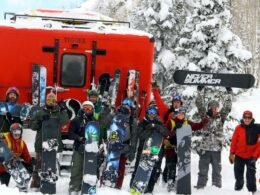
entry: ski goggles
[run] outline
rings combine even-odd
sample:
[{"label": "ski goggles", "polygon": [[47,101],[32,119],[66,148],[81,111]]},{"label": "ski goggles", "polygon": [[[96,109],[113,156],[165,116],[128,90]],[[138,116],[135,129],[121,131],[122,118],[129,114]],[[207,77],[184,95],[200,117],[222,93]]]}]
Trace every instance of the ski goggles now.
[{"label": "ski goggles", "polygon": [[153,108],[148,108],[146,112],[148,115],[157,115],[158,113],[157,109]]},{"label": "ski goggles", "polygon": [[84,111],[87,112],[93,111],[93,107],[90,105],[85,105],[83,108]]},{"label": "ski goggles", "polygon": [[175,96],[173,96],[172,101],[181,101],[182,97],[181,99],[181,96],[177,95]]},{"label": "ski goggles", "polygon": [[12,135],[16,136],[20,136],[22,132],[20,129],[15,129],[13,130],[12,131]]}]

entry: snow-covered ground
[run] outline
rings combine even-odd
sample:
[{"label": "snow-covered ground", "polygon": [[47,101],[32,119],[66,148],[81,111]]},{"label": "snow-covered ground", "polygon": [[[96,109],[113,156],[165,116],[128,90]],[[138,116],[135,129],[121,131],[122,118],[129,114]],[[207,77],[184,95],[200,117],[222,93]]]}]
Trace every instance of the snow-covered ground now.
[{"label": "snow-covered ground", "polygon": [[[221,189],[211,186],[211,168],[209,174],[209,179],[208,184],[206,188],[202,190],[197,190],[193,188],[192,189],[192,194],[197,195],[247,195],[251,194],[247,190],[245,186],[243,190],[239,192],[234,191],[234,182],[233,165],[230,164],[228,160],[229,152],[228,150],[224,150],[222,154],[222,180],[223,186]],[[232,110],[231,115],[237,118],[237,119],[241,118],[242,114],[244,110],[251,110],[257,123],[260,123],[260,89],[255,89],[249,91],[245,93],[239,97],[234,101]],[[122,195],[128,194],[129,187],[129,183],[131,175],[127,174],[125,178],[123,186],[121,190],[113,189],[105,187],[98,188],[98,194],[101,195],[113,194]],[[60,177],[57,183],[57,194],[68,194],[69,176],[64,175]],[[199,159],[197,153],[192,153],[192,162],[191,169],[192,187],[196,185],[197,180],[198,166],[198,161]],[[9,187],[4,186],[0,184],[0,190],[1,194],[6,195],[24,194],[19,192],[17,188],[15,188],[15,183],[11,180]],[[165,185],[160,178],[158,182],[155,186],[154,193],[152,194],[158,195],[175,194],[174,192],[168,193]],[[34,137],[35,133],[30,130],[24,130],[24,138],[28,144],[31,151],[33,150],[33,145]],[[260,162],[257,162],[257,181],[260,177]],[[30,192],[25,194],[33,195],[40,194],[42,193],[36,192]],[[257,184],[258,190],[258,194],[260,195],[260,183]]]}]

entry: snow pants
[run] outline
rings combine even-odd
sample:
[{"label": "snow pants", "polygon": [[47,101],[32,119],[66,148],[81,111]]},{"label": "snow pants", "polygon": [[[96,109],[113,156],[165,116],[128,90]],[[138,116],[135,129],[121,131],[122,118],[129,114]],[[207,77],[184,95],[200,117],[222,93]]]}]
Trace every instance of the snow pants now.
[{"label": "snow pants", "polygon": [[212,165],[212,185],[213,185],[220,188],[222,187],[222,183],[221,170],[222,169],[221,162],[221,151],[206,151],[202,150],[199,154],[200,157],[199,162],[199,169],[197,185],[198,187],[202,187],[206,186],[208,178],[209,163],[210,164]]},{"label": "snow pants", "polygon": [[234,172],[236,181],[235,184],[235,190],[240,190],[243,188],[244,182],[244,171],[245,165],[247,169],[246,172],[246,177],[247,187],[248,191],[253,192],[257,191],[256,190],[256,167],[255,163],[251,163],[249,159],[245,159],[238,156],[235,156],[234,165]]},{"label": "snow pants", "polygon": [[177,159],[177,155],[172,155],[174,156],[166,156],[166,166],[163,173],[164,181],[165,179],[166,176],[166,182],[168,181],[175,182],[176,172]]},{"label": "snow pants", "polygon": [[9,185],[11,175],[10,177],[10,174],[7,172],[3,172],[5,173],[0,173],[0,180],[1,184],[3,184],[7,186]]},{"label": "snow pants", "polygon": [[39,176],[39,172],[41,168],[41,164],[42,156],[41,152],[36,152],[36,164],[33,171],[32,175],[32,179],[30,187],[33,188],[40,188],[40,184],[41,180]]},{"label": "snow pants", "polygon": [[83,175],[83,167],[84,157],[84,153],[78,151],[74,151],[72,159],[72,164],[70,180],[69,186],[69,190],[72,191],[79,191],[81,190]]}]

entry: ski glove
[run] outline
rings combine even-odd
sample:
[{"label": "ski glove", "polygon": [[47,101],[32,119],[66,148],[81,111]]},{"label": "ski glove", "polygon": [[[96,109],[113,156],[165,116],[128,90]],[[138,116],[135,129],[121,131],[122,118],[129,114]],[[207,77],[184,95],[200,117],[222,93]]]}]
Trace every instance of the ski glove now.
[{"label": "ski glove", "polygon": [[226,87],[226,90],[228,94],[231,94],[232,92],[232,88],[230,87]]},{"label": "ski glove", "polygon": [[159,87],[157,83],[157,81],[155,81],[151,83],[153,89],[157,89],[156,88],[158,89]]},{"label": "ski glove", "polygon": [[4,161],[4,157],[0,157],[0,163],[1,165]]},{"label": "ski glove", "polygon": [[133,147],[131,147],[130,150],[128,157],[128,159],[131,163],[134,159],[135,157],[135,150],[137,150]]},{"label": "ski glove", "polygon": [[58,102],[59,108],[60,106],[60,111],[62,111],[66,109],[66,103],[62,98],[62,100]]},{"label": "ski glove", "polygon": [[249,160],[250,164],[255,164],[257,160],[257,158],[253,157],[252,156]]},{"label": "ski glove", "polygon": [[234,154],[230,154],[229,156],[229,160],[232,165],[234,162],[234,158],[235,158]]},{"label": "ski glove", "polygon": [[79,140],[82,144],[85,144],[86,140],[86,138],[84,137],[79,137],[78,141]]},{"label": "ski glove", "polygon": [[205,86],[201,85],[200,85],[196,87],[198,88],[197,89],[198,91],[202,91]]}]

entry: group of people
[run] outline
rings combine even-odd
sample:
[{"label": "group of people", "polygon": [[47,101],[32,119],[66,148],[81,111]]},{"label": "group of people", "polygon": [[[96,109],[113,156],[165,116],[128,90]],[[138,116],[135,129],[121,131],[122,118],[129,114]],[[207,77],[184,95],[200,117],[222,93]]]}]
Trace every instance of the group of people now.
[{"label": "group of people", "polygon": [[[116,184],[116,188],[121,189],[124,178],[126,162],[136,160],[130,183],[131,187],[140,159],[145,141],[155,130],[164,137],[163,141],[163,145],[159,154],[159,158],[154,167],[145,193],[151,193],[161,173],[162,162],[163,156],[166,159],[164,169],[162,173],[163,181],[167,183],[168,192],[175,188],[176,167],[178,161],[176,151],[176,129],[189,125],[193,131],[201,130],[202,139],[197,149],[199,157],[199,170],[196,188],[203,189],[207,184],[209,167],[210,163],[212,167],[212,185],[222,188],[221,167],[221,153],[223,145],[224,133],[223,129],[224,123],[232,107],[232,89],[227,87],[227,94],[221,109],[218,101],[212,100],[207,103],[204,101],[203,94],[204,86],[198,86],[197,90],[198,94],[195,101],[201,121],[195,122],[187,119],[186,114],[187,111],[181,96],[177,95],[173,96],[170,106],[167,106],[161,98],[157,84],[153,82],[152,87],[152,91],[154,98],[146,108],[145,116],[140,121],[133,116],[134,105],[131,99],[125,98],[115,112],[111,112],[108,104],[101,104],[97,90],[88,90],[88,99],[82,103],[81,108],[74,119],[71,121],[69,129],[69,138],[74,140],[74,147],[72,161],[72,166],[69,187],[70,192],[77,192],[81,190],[83,175],[84,145],[86,140],[84,136],[84,127],[91,121],[98,121],[101,129],[100,137],[99,141],[100,145],[107,143],[107,131],[111,123],[114,116],[120,113],[126,116],[127,122],[125,131],[127,136],[123,139],[123,144],[127,146],[120,157],[119,173]],[[41,133],[42,122],[49,119],[53,115],[59,118],[60,125],[68,124],[69,118],[63,103],[57,102],[57,98],[55,94],[51,93],[46,96],[46,105],[39,110],[29,121],[29,127],[33,130],[37,131],[35,142],[36,159],[32,158],[29,153],[26,145],[22,138],[22,123],[13,117],[8,111],[5,116],[0,116],[1,133],[9,148],[13,150],[14,154],[23,159],[24,163],[32,171],[31,188],[40,188],[40,181],[39,172],[41,168],[41,162],[42,142]],[[248,190],[252,192],[256,192],[256,162],[260,155],[260,125],[255,123],[252,112],[246,110],[239,125],[235,128],[231,143],[229,160],[234,166],[235,180],[235,190],[242,190],[244,183],[244,167],[247,167],[246,181]],[[11,87],[6,94],[6,107],[9,111],[17,101],[20,95],[18,89]],[[2,184],[8,185],[10,177],[1,164],[0,169],[0,179]],[[104,152],[100,148],[98,165],[100,168],[104,160]],[[61,151],[62,147],[61,137],[60,142],[58,151]],[[31,166],[35,164],[33,172]]]}]

